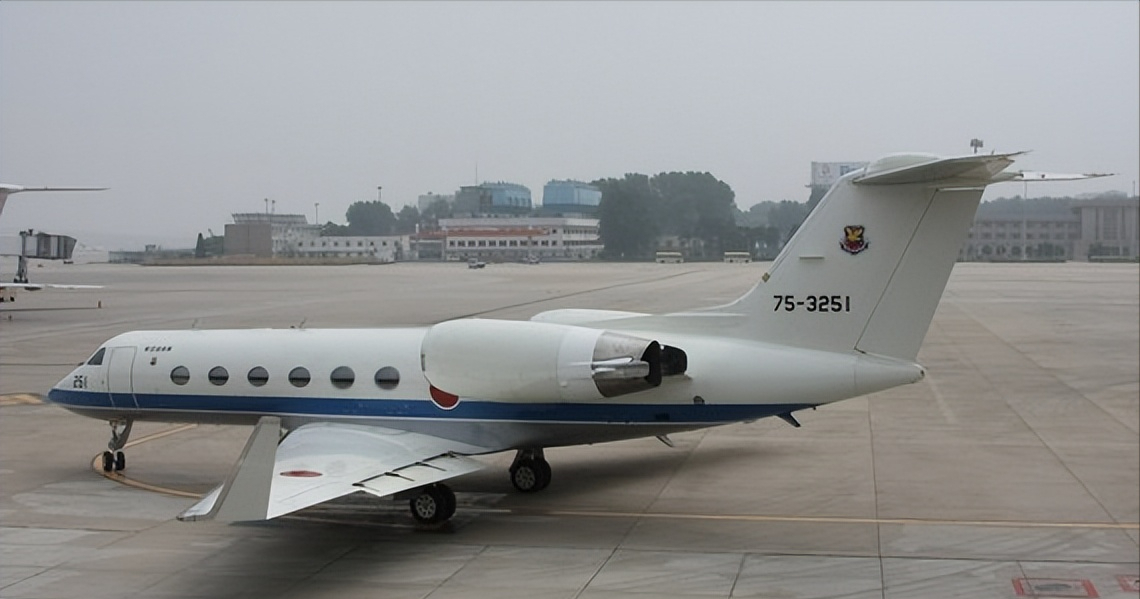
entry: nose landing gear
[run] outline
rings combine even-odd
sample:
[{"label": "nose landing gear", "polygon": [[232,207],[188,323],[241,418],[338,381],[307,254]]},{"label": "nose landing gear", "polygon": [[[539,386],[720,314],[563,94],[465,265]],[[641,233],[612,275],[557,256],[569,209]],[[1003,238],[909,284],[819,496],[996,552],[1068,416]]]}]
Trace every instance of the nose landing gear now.
[{"label": "nose landing gear", "polygon": [[127,419],[117,419],[108,421],[111,428],[111,439],[108,443],[108,450],[103,453],[102,469],[106,472],[125,470],[126,460],[125,455],[122,450],[128,440],[133,424],[133,420]]}]

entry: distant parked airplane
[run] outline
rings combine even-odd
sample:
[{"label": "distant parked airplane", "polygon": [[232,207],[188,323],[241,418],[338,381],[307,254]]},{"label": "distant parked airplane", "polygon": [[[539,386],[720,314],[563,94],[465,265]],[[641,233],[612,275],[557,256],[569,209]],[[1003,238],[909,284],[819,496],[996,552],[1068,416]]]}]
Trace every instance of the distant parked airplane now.
[{"label": "distant parked airplane", "polygon": [[[21,242],[20,252],[12,255],[18,256],[19,262],[16,275],[12,283],[0,281],[0,302],[15,300],[15,291],[20,290],[38,291],[45,288],[64,289],[82,289],[101,288],[101,286],[93,285],[70,285],[29,283],[27,273],[27,255],[23,246],[23,236]],[[0,183],[0,213],[1,215],[9,195],[24,192],[95,191],[102,191],[109,188],[71,187],[28,187],[17,185]],[[62,258],[70,258],[69,252]]]},{"label": "distant parked airplane", "polygon": [[[471,455],[514,450],[509,479],[520,492],[542,491],[552,479],[543,448],[657,436],[667,443],[671,433],[773,416],[799,427],[794,412],[922,380],[925,370],[914,362],[986,185],[1024,178],[1021,173],[1005,172],[1017,153],[940,158],[924,154],[891,155],[843,176],[824,197],[751,292],[727,306],[663,315],[566,308],[538,314],[528,321],[460,319],[421,328],[137,331],[114,336],[49,392],[49,400],[79,414],[111,422],[113,434],[102,464],[106,471],[125,467],[124,445],[135,420],[257,424],[227,480],[179,518],[246,521],[272,518],[355,492],[408,498],[413,518],[426,524],[446,521],[456,510],[455,495],[442,481],[483,467]],[[1033,180],[1069,180],[1099,175],[1034,176]]]}]

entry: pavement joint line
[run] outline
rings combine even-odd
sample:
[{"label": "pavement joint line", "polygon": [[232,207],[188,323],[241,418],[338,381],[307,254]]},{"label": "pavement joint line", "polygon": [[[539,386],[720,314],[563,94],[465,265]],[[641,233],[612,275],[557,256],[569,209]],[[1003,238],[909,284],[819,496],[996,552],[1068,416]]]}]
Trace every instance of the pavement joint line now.
[{"label": "pavement joint line", "polygon": [[[471,510],[525,515],[544,514],[556,516],[661,519],[715,521],[808,523],[834,524],[919,525],[948,525],[1005,528],[1082,529],[1103,530],[1140,530],[1140,523],[1090,522],[1051,522],[917,519],[905,518],[868,518],[813,516],[781,516],[734,514],[694,514],[651,512],[638,513],[628,512],[569,510],[531,510],[525,509],[507,509]],[[198,499],[205,495],[147,483],[130,478],[118,472],[107,472],[102,470],[102,452],[92,459],[92,469],[105,478],[138,489],[179,497]],[[138,438],[126,444],[124,448],[132,447],[192,429],[199,425],[193,423],[178,426]]]},{"label": "pavement joint line", "polygon": [[698,520],[710,520],[756,522],[830,523],[839,524],[878,524],[921,525],[952,525],[981,527],[1087,529],[1128,530],[1140,530],[1140,522],[1117,523],[1113,522],[1059,522],[956,520],[897,518],[872,518],[809,516],[781,516],[734,514],[694,514],[647,512],[643,513],[569,510],[514,510],[523,513],[546,514],[560,516],[619,517],[632,518]]},{"label": "pavement joint line", "polygon": [[[835,524],[916,525],[925,526],[958,526],[1000,528],[1120,530],[1140,530],[1140,523],[1072,522],[1037,522],[887,518],[868,518],[813,516],[780,516],[737,514],[649,513],[574,510],[536,510],[524,508],[467,508],[467,512],[506,515],[540,515],[581,517],[714,521]],[[103,471],[101,467],[102,454],[98,454],[92,462],[92,469],[109,480],[131,487],[166,495],[194,499],[200,499],[204,494],[178,490],[131,479],[119,473]],[[294,519],[333,522],[342,522],[338,519],[303,516],[290,517]],[[163,431],[168,434],[179,431]]]}]

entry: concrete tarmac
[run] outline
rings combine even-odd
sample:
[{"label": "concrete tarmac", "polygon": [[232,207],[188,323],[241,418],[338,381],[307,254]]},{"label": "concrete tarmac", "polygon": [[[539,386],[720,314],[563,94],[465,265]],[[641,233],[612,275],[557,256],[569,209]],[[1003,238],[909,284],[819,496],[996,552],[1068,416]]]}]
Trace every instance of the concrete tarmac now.
[{"label": "concrete tarmac", "polygon": [[764,271],[764,264],[503,264],[470,271],[462,264],[406,264],[379,266],[303,267],[146,267],[111,265],[50,265],[31,271],[37,281],[106,284],[101,290],[22,293],[16,303],[0,305],[0,598],[174,597],[455,597],[634,598],[667,597],[870,598],[987,597],[1137,597],[1140,543],[1140,270],[1135,264],[958,264],[919,356],[929,375],[920,383],[798,414],[799,430],[775,418],[674,436],[672,449],[653,439],[548,450],[554,482],[539,495],[519,495],[507,481],[508,454],[485,457],[491,468],[451,481],[460,506],[450,525],[436,531],[415,527],[404,503],[355,496],[261,524],[180,523],[174,517],[227,474],[251,429],[246,427],[140,424],[133,433],[125,476],[105,477],[91,465],[110,437],[107,424],[80,417],[35,399],[114,333],[143,328],[342,327],[426,324],[463,316],[526,318],[545,309],[575,307],[663,312],[727,302],[750,288]]}]

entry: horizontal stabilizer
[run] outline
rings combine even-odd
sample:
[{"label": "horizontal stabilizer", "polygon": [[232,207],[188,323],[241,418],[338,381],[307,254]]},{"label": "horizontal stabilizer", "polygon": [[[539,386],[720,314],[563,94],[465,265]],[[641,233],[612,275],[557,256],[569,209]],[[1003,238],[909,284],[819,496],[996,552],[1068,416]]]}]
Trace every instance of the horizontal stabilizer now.
[{"label": "horizontal stabilizer", "polygon": [[865,185],[939,184],[940,187],[957,186],[985,185],[1005,179],[995,177],[1014,162],[1012,158],[1025,152],[1014,152],[1005,154],[973,155],[945,158],[922,154],[903,154],[888,156],[875,161],[866,167],[863,174],[854,178],[853,183]]},{"label": "horizontal stabilizer", "polygon": [[1013,181],[1032,182],[1037,181],[1044,182],[1082,180],[1110,176],[1114,173],[1089,173],[1081,174],[1059,173],[1052,173],[1029,171],[1022,171],[1014,173],[1009,173],[1010,177],[1004,180]]}]

